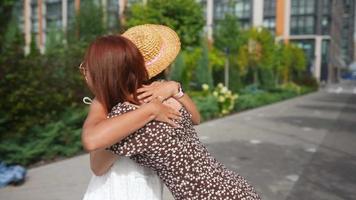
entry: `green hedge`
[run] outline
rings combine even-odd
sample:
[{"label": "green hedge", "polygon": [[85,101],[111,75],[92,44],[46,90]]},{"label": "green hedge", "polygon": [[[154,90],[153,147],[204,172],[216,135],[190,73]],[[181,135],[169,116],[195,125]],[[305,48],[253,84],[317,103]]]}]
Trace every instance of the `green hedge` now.
[{"label": "green hedge", "polygon": [[87,108],[73,108],[75,107],[66,109],[60,116],[61,120],[48,123],[44,126],[35,126],[30,129],[27,134],[31,137],[17,138],[11,137],[1,140],[0,145],[1,159],[7,163],[15,163],[27,166],[40,161],[49,161],[59,157],[67,157],[76,154],[82,150],[81,137],[81,128],[86,115],[87,115]]},{"label": "green hedge", "polygon": [[[238,98],[235,102],[232,112],[237,112],[249,109],[251,109],[266,105],[280,101],[298,96],[304,94],[315,91],[315,88],[307,87],[299,87],[299,89],[283,88],[278,88],[271,90],[266,91],[262,90],[252,87],[248,87],[243,93],[239,94]],[[219,103],[217,99],[212,95],[205,95],[203,91],[201,92],[191,92],[189,93],[196,104],[200,112],[203,121],[210,120],[222,116],[219,107]]]}]

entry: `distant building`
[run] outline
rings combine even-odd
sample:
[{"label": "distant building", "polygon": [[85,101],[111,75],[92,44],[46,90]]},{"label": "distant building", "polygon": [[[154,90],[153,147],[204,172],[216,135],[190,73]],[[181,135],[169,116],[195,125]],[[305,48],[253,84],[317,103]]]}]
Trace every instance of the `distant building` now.
[{"label": "distant building", "polygon": [[[356,60],[355,45],[356,38],[355,29],[355,0],[196,0],[205,6],[204,13],[206,17],[208,37],[212,38],[212,33],[215,23],[222,19],[227,12],[235,14],[239,19],[241,27],[246,28],[254,26],[257,27],[261,26],[271,30],[278,40],[294,43],[303,48],[307,56],[308,60],[309,71],[320,81],[337,82],[340,76],[340,70]],[[76,13],[80,10],[81,0],[24,0],[17,3],[18,10],[22,10],[20,17],[20,26],[24,33],[25,37],[25,52],[28,53],[33,33],[36,37],[36,42],[41,52],[45,52],[45,47],[46,37],[51,27],[61,30],[65,32],[70,24],[74,21]],[[104,15],[104,19],[109,27],[117,20],[125,20],[120,18],[121,14],[126,6],[130,6],[132,3],[139,2],[145,3],[149,0],[91,0],[97,3],[103,5]]]},{"label": "distant building", "polygon": [[355,26],[355,0],[205,0],[201,3],[213,6],[206,7],[207,19],[212,18],[213,24],[206,27],[212,31],[215,23],[223,18],[226,12],[234,13],[239,19],[241,27],[246,28],[254,26],[257,27],[261,26],[270,30],[278,39],[294,43],[304,49],[308,59],[309,70],[319,81],[332,82],[337,82],[340,76],[340,70],[346,67],[355,60],[355,44],[354,40]]},{"label": "distant building", "polygon": [[[35,41],[41,52],[45,51],[46,36],[52,28],[56,30],[61,30],[66,33],[68,26],[74,22],[76,14],[80,11],[81,5],[84,1],[78,0],[25,0],[17,2],[15,10],[22,11],[19,17],[21,30],[24,32],[25,38],[25,53],[29,53],[30,44],[32,39],[32,35],[35,35]],[[115,24],[119,19],[120,12],[123,12],[123,8],[127,2],[126,0],[90,0],[103,6],[104,15],[103,18],[109,28]]]}]

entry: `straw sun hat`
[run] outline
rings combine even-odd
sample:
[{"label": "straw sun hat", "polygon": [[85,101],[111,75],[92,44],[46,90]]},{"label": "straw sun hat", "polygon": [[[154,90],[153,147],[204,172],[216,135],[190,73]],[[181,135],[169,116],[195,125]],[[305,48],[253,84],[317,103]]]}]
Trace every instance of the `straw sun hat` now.
[{"label": "straw sun hat", "polygon": [[145,65],[147,69],[150,78],[155,76],[167,68],[174,60],[178,54],[180,50],[180,41],[178,36],[175,31],[170,28],[166,26],[153,24],[145,24],[132,27],[121,35],[125,37],[133,42],[138,48],[144,57]]}]

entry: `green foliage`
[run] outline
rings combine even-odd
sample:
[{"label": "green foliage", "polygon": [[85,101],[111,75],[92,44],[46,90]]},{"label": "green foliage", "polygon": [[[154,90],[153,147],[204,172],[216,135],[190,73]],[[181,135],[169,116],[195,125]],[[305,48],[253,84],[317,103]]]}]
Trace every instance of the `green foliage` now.
[{"label": "green foliage", "polygon": [[219,70],[220,70],[224,69],[225,63],[226,61],[224,53],[216,48],[213,47],[209,49],[208,60],[209,58],[209,63],[212,69]]},{"label": "green foliage", "polygon": [[138,3],[133,5],[130,10],[128,14],[128,18],[127,25],[130,27],[137,25],[149,23],[166,25],[170,27],[177,32],[180,38],[184,49],[190,46],[199,46],[201,39],[201,32],[204,25],[204,20],[202,8],[200,4],[193,0],[172,0],[168,1],[164,0],[149,0],[146,5]]},{"label": "green foliage", "polygon": [[[90,30],[100,30],[101,28],[91,27],[99,24],[93,23],[88,31],[82,30],[85,33],[82,38],[74,39],[67,43],[63,42],[67,39],[61,32],[52,30],[48,35],[49,40],[47,44],[46,54],[40,55],[34,43],[35,39],[32,39],[31,52],[28,56],[24,56],[22,34],[18,29],[17,25],[9,26],[3,36],[7,39],[2,47],[3,52],[0,58],[0,103],[0,153],[3,159],[10,163],[18,163],[27,165],[42,159],[51,159],[56,155],[60,155],[67,156],[72,155],[81,149],[80,144],[80,129],[83,122],[83,116],[80,120],[80,124],[74,124],[68,120],[73,116],[82,113],[83,106],[76,102],[81,102],[81,98],[89,94],[84,81],[78,70],[85,48],[87,47],[89,38],[95,38],[99,32]],[[85,16],[94,10],[90,9],[80,12]],[[76,28],[70,27],[71,31]],[[53,148],[48,150],[49,146]]]},{"label": "green foliage", "polygon": [[241,33],[239,23],[238,24],[239,18],[234,15],[230,13],[227,13],[224,17],[224,19],[216,23],[215,29],[214,32],[214,44],[219,50],[224,51],[225,51],[227,47],[231,53],[236,53],[246,38]]},{"label": "green foliage", "polygon": [[202,48],[198,47],[194,48],[191,48],[181,51],[181,53],[184,59],[184,64],[185,66],[183,76],[182,78],[186,81],[184,81],[186,86],[184,87],[188,90],[191,89],[192,82],[194,78],[194,73],[198,65],[198,62],[201,57],[202,53]]},{"label": "green foliage", "polygon": [[73,42],[77,42],[77,40],[85,41],[86,42],[90,42],[97,37],[107,32],[106,28],[105,30],[105,25],[103,21],[103,9],[93,1],[82,1],[81,6],[80,12],[79,13],[76,17],[74,24],[70,24],[69,30],[68,33],[68,40],[70,43]]},{"label": "green foliage", "polygon": [[203,121],[205,121],[217,117],[219,112],[219,108],[217,99],[213,96],[211,95],[207,95],[206,92],[202,91],[198,92],[190,92],[189,94],[192,98],[196,105],[199,111]]},{"label": "green foliage", "polygon": [[278,44],[276,47],[276,51],[275,60],[276,64],[274,66],[274,70],[276,73],[278,82],[286,83],[292,80],[292,78],[299,78],[306,69],[306,58],[304,53],[303,50],[292,44]]},{"label": "green foliage", "polygon": [[198,61],[197,67],[195,71],[195,79],[194,79],[199,86],[206,84],[211,87],[213,86],[213,81],[211,65],[210,66],[209,62],[208,48],[205,42],[204,44],[206,45],[203,45],[202,54],[199,60]]},{"label": "green foliage", "polygon": [[219,83],[214,89],[212,92],[213,96],[217,99],[220,113],[219,114],[220,116],[228,114],[233,110],[234,106],[235,103],[238,97],[238,95],[236,94],[234,94],[229,90],[221,83]]},{"label": "green foliage", "polygon": [[168,77],[169,80],[172,80],[180,82],[182,84],[183,88],[187,88],[189,85],[189,80],[186,80],[186,77],[188,76],[184,76],[185,70],[185,63],[183,54],[181,51],[177,57],[173,64],[171,66]]},{"label": "green foliage", "polygon": [[273,65],[274,41],[273,37],[269,31],[265,29],[256,28],[252,28],[244,32],[244,34],[248,39],[239,49],[237,58],[237,62],[242,75],[246,75],[248,72],[252,72],[253,76],[253,84],[260,84],[259,73],[270,70]]},{"label": "green foliage", "polygon": [[75,154],[82,149],[81,140],[81,127],[84,119],[87,113],[87,110],[82,108],[77,108],[71,107],[64,111],[60,117],[61,120],[48,123],[43,126],[33,124],[33,127],[28,130],[30,133],[26,136],[26,140],[18,138],[12,138],[2,139],[0,143],[0,151],[2,156],[2,160],[8,163],[15,163],[28,166],[30,164],[40,161],[45,161],[52,160],[60,156],[66,157]]},{"label": "green foliage", "polygon": [[[13,9],[16,3],[16,0],[4,0],[0,1],[0,27],[0,54],[2,54],[4,50],[4,46],[6,43],[7,39],[9,39],[9,33],[16,29],[17,23],[16,17],[15,19],[13,16],[18,13],[13,12],[14,9]],[[9,32],[9,29],[12,29],[12,31],[10,30]]]},{"label": "green foliage", "polygon": [[311,88],[313,90],[317,90],[319,88],[319,84],[316,78],[311,75],[307,72],[303,72],[300,76],[295,78],[293,81],[297,84],[301,86],[306,86],[304,87]]},{"label": "green foliage", "polygon": [[233,109],[238,96],[237,94],[234,94],[223,85],[224,84],[219,83],[216,87],[212,88],[207,84],[203,84],[202,87],[203,90],[189,93],[192,97],[193,100],[196,104],[203,119],[206,120],[225,115],[230,113]]},{"label": "green foliage", "polygon": [[266,105],[287,99],[292,98],[299,95],[308,93],[314,91],[315,91],[315,89],[308,87],[302,87],[295,85],[291,83],[291,84],[286,85],[283,87],[269,91],[258,90],[258,92],[249,92],[240,94],[239,99],[236,103],[235,106],[234,110],[237,111],[241,111],[258,107]]}]

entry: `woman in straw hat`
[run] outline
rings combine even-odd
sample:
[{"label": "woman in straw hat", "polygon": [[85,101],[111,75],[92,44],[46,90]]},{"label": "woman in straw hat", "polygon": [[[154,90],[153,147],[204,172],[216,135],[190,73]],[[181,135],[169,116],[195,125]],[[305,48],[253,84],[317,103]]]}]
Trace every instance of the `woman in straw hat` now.
[{"label": "woman in straw hat", "polygon": [[[138,33],[134,27],[122,35],[132,41],[139,49],[144,58],[146,69],[150,80],[151,84],[146,85],[138,90],[142,93],[139,97],[139,102],[146,105],[129,114],[124,114],[118,117],[109,120],[105,120],[108,112],[104,105],[96,98],[88,103],[90,106],[89,114],[83,127],[83,142],[84,146],[90,153],[90,160],[91,168],[94,173],[91,179],[83,199],[86,200],[107,199],[111,200],[122,199],[137,199],[158,200],[162,199],[162,183],[153,171],[137,164],[127,157],[119,157],[106,150],[100,148],[91,144],[91,140],[95,140],[99,141],[100,135],[110,135],[114,130],[118,135],[114,136],[111,143],[105,144],[108,146],[116,142],[121,138],[129,134],[134,130],[144,126],[145,123],[152,119],[168,123],[175,127],[177,125],[172,121],[174,110],[169,106],[176,105],[169,97],[179,98],[182,92],[179,92],[179,83],[172,81],[159,82],[155,81],[161,77],[164,69],[174,60],[180,49],[180,44],[179,39],[174,31],[163,26],[151,25],[138,26],[140,31]],[[200,119],[200,115],[189,97],[180,98],[186,105],[193,115],[194,123],[198,124]],[[92,91],[93,89],[90,83],[88,70],[81,65],[80,68]],[[157,27],[164,28],[167,34],[164,39],[154,28]],[[162,48],[169,42],[169,46],[165,47],[166,51],[160,54],[159,48],[149,48],[149,46],[156,47],[161,43]],[[163,104],[159,101],[155,100],[155,97],[167,99]],[[120,51],[117,55],[124,55]],[[124,50],[132,50],[132,47]],[[108,127],[103,129],[99,127]]]},{"label": "woman in straw hat", "polygon": [[[96,130],[110,129],[107,134],[95,138],[101,140],[92,140],[91,144],[86,146],[95,149],[104,147],[108,144],[116,143],[105,149],[121,156],[126,156],[143,166],[151,168],[160,178],[171,191],[175,199],[183,200],[188,199],[261,199],[252,186],[240,175],[228,169],[214,158],[200,141],[194,128],[195,106],[187,95],[181,90],[170,98],[172,108],[180,113],[171,112],[171,120],[163,122],[151,118],[143,127],[133,129],[125,136],[116,137],[117,144],[111,135],[118,135],[114,124],[108,124],[104,127],[100,127]],[[109,120],[135,112],[150,104],[157,102],[156,97],[157,93],[148,88],[138,89],[145,84],[145,74],[138,70],[140,63],[130,63],[131,57],[128,49],[123,59],[126,63],[114,63],[104,61],[106,56],[116,55],[115,51],[117,47],[122,52],[122,48],[127,41],[122,37],[117,37],[109,41],[105,38],[99,38],[88,49],[84,62],[84,66],[88,71],[88,85],[107,110],[111,110],[108,116]],[[144,25],[127,31],[127,39],[131,33],[136,38],[148,29],[153,29],[157,33],[149,35],[160,35],[158,41],[146,47],[154,53],[146,68],[159,60],[169,59],[165,55],[172,48],[168,34],[174,35],[172,31],[166,27],[155,25]],[[115,89],[107,96],[98,92],[103,80],[110,80],[111,73],[103,77],[108,68],[102,68],[103,65],[109,65],[110,69],[114,68],[120,71],[115,71],[115,75],[120,77],[118,81],[114,81]],[[145,98],[150,103],[142,104],[139,97]],[[111,49],[107,47],[108,43],[116,47]],[[140,44],[134,44],[141,49]],[[166,95],[163,99],[170,97]],[[145,36],[140,39],[145,40]],[[141,57],[137,54],[136,58]],[[125,125],[132,126],[130,123]]]}]

